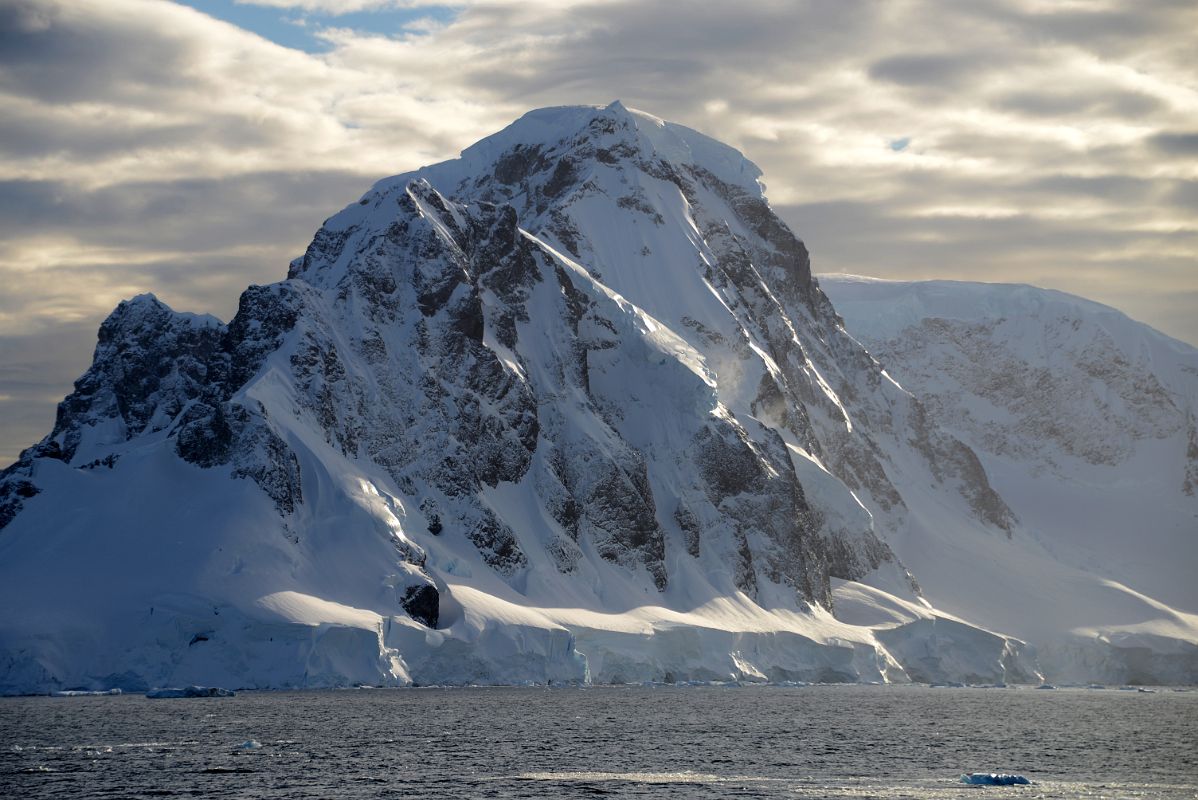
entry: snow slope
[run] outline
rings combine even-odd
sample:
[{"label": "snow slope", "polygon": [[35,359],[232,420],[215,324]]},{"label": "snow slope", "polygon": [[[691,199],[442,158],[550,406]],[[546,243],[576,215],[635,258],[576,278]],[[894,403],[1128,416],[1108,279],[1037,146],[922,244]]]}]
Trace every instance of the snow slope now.
[{"label": "snow slope", "polygon": [[890,377],[846,331],[811,274],[805,247],[768,208],[754,167],[741,154],[696,132],[616,104],[536,110],[450,161],[384,180],[325,224],[282,282],[248,288],[230,322],[175,312],[147,294],[122,303],[101,327],[94,362],[61,405],[54,430],[0,476],[0,692],[195,684],[237,687],[675,680],[1040,680],[1034,649],[988,619],[935,608],[922,597],[906,555],[932,572],[1022,535],[1018,516],[997,491],[976,452]]},{"label": "snow slope", "polygon": [[1198,436],[1194,433],[1198,399],[1198,351],[1102,305],[1058,292],[1026,286],[937,281],[900,282],[827,274],[819,280],[852,332],[903,386],[920,397],[942,425],[977,451],[993,484],[1019,520],[1009,541],[970,531],[931,513],[921,532],[888,541],[919,579],[926,598],[939,608],[1038,644],[1041,665],[1060,680],[1118,680],[1148,673],[1162,681],[1192,681],[1198,631],[1198,482]]}]

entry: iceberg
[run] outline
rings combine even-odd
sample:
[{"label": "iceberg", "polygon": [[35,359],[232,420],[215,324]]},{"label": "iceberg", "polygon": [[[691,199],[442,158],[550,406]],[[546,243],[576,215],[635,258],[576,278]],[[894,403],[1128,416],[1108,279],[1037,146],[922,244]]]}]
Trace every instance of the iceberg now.
[{"label": "iceberg", "polygon": [[235,691],[218,687],[189,686],[180,688],[157,688],[147,691],[145,696],[152,699],[181,698],[233,697],[236,693]]},{"label": "iceberg", "polygon": [[965,784],[976,785],[1006,786],[1015,785],[1027,785],[1031,783],[1026,777],[1020,775],[996,773],[971,773],[961,775],[960,782]]}]

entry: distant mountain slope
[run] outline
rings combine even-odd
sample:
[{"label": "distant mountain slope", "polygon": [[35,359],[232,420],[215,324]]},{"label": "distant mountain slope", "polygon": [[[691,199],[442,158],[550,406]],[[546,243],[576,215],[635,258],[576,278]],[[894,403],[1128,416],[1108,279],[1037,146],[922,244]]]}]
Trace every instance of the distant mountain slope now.
[{"label": "distant mountain slope", "polygon": [[[931,603],[1035,642],[1054,630],[1076,628],[1080,636],[1172,651],[1178,661],[1194,652],[1194,629],[1198,605],[1198,465],[1198,349],[1169,338],[1111,308],[1063,293],[1026,286],[939,281],[901,282],[825,274],[819,280],[848,327],[900,384],[920,398],[939,423],[978,452],[993,485],[1019,519],[1011,550],[969,570],[973,591],[963,592],[956,578],[939,579],[933,564],[943,553],[920,554],[892,540],[899,555],[918,576]],[[1067,656],[1041,645],[1042,664],[1062,670]],[[1095,577],[1053,577],[1044,566],[1059,564]],[[1116,667],[1104,660],[1112,656],[1090,653],[1083,672]],[[1127,590],[1112,594],[1109,581]],[[1121,652],[1132,662],[1143,655]]]}]

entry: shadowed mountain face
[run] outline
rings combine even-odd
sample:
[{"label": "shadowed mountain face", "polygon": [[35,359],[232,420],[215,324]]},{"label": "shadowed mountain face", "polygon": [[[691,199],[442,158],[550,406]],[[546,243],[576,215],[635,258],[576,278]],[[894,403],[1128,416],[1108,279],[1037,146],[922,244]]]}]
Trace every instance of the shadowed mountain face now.
[{"label": "shadowed mountain face", "polygon": [[[721,143],[617,104],[537,110],[450,161],[382,181],[359,201],[327,221],[281,283],[247,289],[231,322],[174,312],[149,295],[122,303],[102,326],[94,363],[60,407],[55,429],[0,478],[0,550],[6,570],[44,578],[7,581],[3,599],[31,611],[0,630],[0,688],[190,680],[271,686],[382,682],[760,678],[842,680],[942,675],[990,680],[1035,676],[1019,641],[938,617],[886,541],[922,530],[913,502],[928,502],[979,537],[1007,543],[1020,524],[972,449],[947,431],[848,334],[812,276],[805,247],[769,209],[750,161]],[[834,618],[835,585],[861,586],[892,600],[898,616],[854,625]],[[83,573],[112,590],[106,603],[88,605],[78,580]],[[937,653],[960,645],[972,654],[943,661]]]}]

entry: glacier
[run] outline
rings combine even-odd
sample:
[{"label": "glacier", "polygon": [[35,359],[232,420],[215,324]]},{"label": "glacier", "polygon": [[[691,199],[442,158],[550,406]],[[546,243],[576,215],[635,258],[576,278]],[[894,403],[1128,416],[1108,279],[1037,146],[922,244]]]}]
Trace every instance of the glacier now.
[{"label": "glacier", "polygon": [[[1007,470],[953,416],[877,362],[813,277],[806,248],[768,207],[758,168],[730,146],[618,104],[537,109],[449,161],[383,180],[326,222],[280,283],[247,288],[231,321],[174,311],[150,294],[122,302],[101,326],[93,364],[60,405],[54,429],[0,476],[0,693],[190,685],[266,688],[378,685],[774,681],[1036,683],[1079,668],[1097,680],[1194,682],[1195,619],[1143,594],[1138,622],[1097,632],[1148,652],[1132,666],[1086,645],[1065,618],[1024,626],[987,604],[1019,604],[1019,583],[969,582],[970,565],[1020,566],[1035,509],[1004,494]],[[1038,551],[1024,581],[1101,592],[1106,578]]]}]

